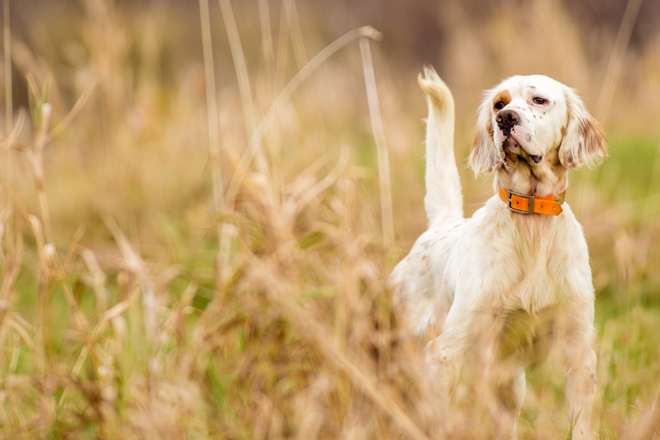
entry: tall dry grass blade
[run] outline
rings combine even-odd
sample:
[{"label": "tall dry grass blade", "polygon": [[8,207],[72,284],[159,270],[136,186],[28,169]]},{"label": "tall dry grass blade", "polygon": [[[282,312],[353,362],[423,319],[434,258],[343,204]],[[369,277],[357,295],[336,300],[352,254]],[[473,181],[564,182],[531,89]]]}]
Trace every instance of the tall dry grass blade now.
[{"label": "tall dry grass blade", "polygon": [[[620,77],[625,57],[635,22],[643,0],[628,0],[617,35],[612,53],[609,60],[604,81],[599,96],[594,115],[601,124],[605,125],[615,90]],[[581,209],[585,186],[591,174],[584,174],[576,182],[576,208]]]},{"label": "tall dry grass blade", "polygon": [[[207,112],[207,122],[209,141],[209,154],[211,167],[214,208],[218,214],[226,204],[222,179],[222,171],[220,159],[221,151],[220,145],[219,116],[215,78],[209,10],[208,0],[199,0],[200,16],[202,31],[203,52],[206,90]],[[219,289],[229,264],[229,253],[231,246],[231,237],[225,224],[219,224],[217,232],[219,244],[219,252],[216,258],[217,274],[217,284]]]},{"label": "tall dry grass blade", "polygon": [[75,117],[79,113],[90,98],[98,83],[95,78],[83,92],[67,115],[62,119],[58,125],[46,135],[44,141],[44,146],[48,144],[56,137],[65,130]]},{"label": "tall dry grass blade", "polygon": [[[3,53],[4,63],[5,109],[5,136],[10,137],[10,133],[13,133],[13,98],[12,94],[13,90],[11,60],[11,39],[10,16],[10,0],[4,0],[3,7],[3,39],[4,44]],[[4,162],[4,166],[2,178],[2,183],[3,189],[8,188],[12,179],[13,169],[13,154],[11,150],[7,150],[0,153]],[[3,191],[2,199],[3,209],[9,209],[9,203],[7,191]],[[11,230],[13,216],[10,217],[7,227]]]},{"label": "tall dry grass blade", "polygon": [[[646,196],[648,198],[657,193],[660,186],[660,141],[655,151],[654,163]],[[653,219],[653,211],[651,207],[645,206],[643,216],[643,224]],[[660,41],[656,41],[654,45],[656,60],[660,60]],[[654,87],[653,89],[656,103],[660,98],[660,87]]]},{"label": "tall dry grass blade", "polygon": [[[653,198],[655,195],[657,198],[657,190],[660,183],[660,143],[659,141],[655,151],[655,156],[652,170],[646,194],[647,199]],[[643,210],[641,218],[641,224],[645,225],[655,220],[655,214],[657,207],[652,204],[645,204]]]},{"label": "tall dry grass blade", "polygon": [[[14,137],[13,122],[13,86],[11,60],[12,62],[11,47],[10,8],[10,0],[4,0],[3,5],[3,44],[5,100],[5,135],[8,139]],[[1,209],[8,213],[4,226],[10,238],[14,227],[14,220],[13,211],[11,208],[11,199],[7,190],[11,184],[13,173],[13,153],[10,149],[4,150],[0,152],[0,156],[4,163],[4,168],[2,171],[2,192],[0,202],[2,204]]]},{"label": "tall dry grass blade", "polygon": [[134,249],[129,240],[121,229],[111,217],[106,216],[104,219],[106,225],[112,234],[124,259],[126,269],[138,278],[141,284],[142,290],[143,308],[145,328],[147,335],[147,339],[155,346],[158,336],[158,312],[159,306],[155,291],[154,283],[149,276],[144,262]]},{"label": "tall dry grass blade", "polygon": [[[81,373],[87,359],[89,352],[87,346],[83,346],[71,370],[72,374],[75,376],[79,376]],[[63,395],[60,400],[62,400],[66,397],[63,392]]]},{"label": "tall dry grass blade", "polygon": [[88,332],[88,322],[85,315],[80,308],[77,302],[69,285],[62,283],[62,290],[64,294],[65,299],[70,307],[74,322],[78,328],[77,329],[81,334],[86,335]]},{"label": "tall dry grass blade", "polygon": [[371,374],[356,360],[339,349],[335,340],[327,330],[312,318],[306,310],[297,303],[291,293],[295,291],[294,287],[289,285],[288,281],[280,276],[278,268],[274,265],[253,258],[246,269],[250,274],[250,278],[257,280],[268,296],[270,300],[278,306],[301,338],[305,340],[318,350],[327,360],[349,377],[353,384],[372,400],[373,404],[386,414],[411,438],[419,440],[430,438],[423,431],[408,415],[394,397],[385,389],[379,388],[377,378]]},{"label": "tall dry grass blade", "polygon": [[24,148],[24,145],[17,142],[17,139],[23,128],[25,121],[26,117],[26,113],[24,108],[20,108],[19,111],[16,123],[13,126],[11,131],[6,136],[2,136],[2,143],[0,147],[2,151],[9,149],[20,149]]},{"label": "tall dry grass blade", "polygon": [[72,263],[74,258],[80,241],[84,235],[86,229],[84,225],[79,225],[72,238],[69,244],[68,248],[63,264],[65,268]]},{"label": "tall dry grass blade", "polygon": [[294,55],[298,68],[302,68],[308,61],[304,45],[304,41],[296,7],[295,0],[284,0],[283,5],[288,26]]},{"label": "tall dry grass blade", "polygon": [[[219,0],[226,31],[228,38],[237,78],[239,90],[241,97],[244,118],[247,136],[249,138],[253,135],[256,124],[256,116],[247,66],[230,0]],[[258,148],[255,153],[257,170],[261,173],[267,175],[268,173],[268,165],[262,148]]]},{"label": "tall dry grass blade", "polygon": [[8,372],[9,375],[15,374],[18,365],[18,361],[20,356],[21,340],[19,333],[14,331],[13,336],[13,343],[12,352],[9,365]]},{"label": "tall dry grass blade", "polygon": [[35,145],[39,153],[41,152],[47,143],[48,136],[49,130],[50,118],[52,114],[52,107],[50,103],[45,103],[41,105],[41,123],[38,129],[37,137]]},{"label": "tall dry grass blade", "polygon": [[30,350],[35,351],[36,349],[35,343],[30,336],[30,330],[34,331],[34,328],[26,321],[19,314],[13,313],[10,320],[8,324],[10,328],[14,330],[20,337]]},{"label": "tall dry grass blade", "polygon": [[[377,40],[381,38],[381,34],[370,26],[365,26],[348,32],[323,49],[306,64],[297,73],[282,90],[264,116],[254,133],[241,159],[239,166],[243,169],[247,169],[263,137],[268,126],[274,123],[281,106],[290,99],[293,94],[300,86],[319,66],[335,53],[356,39],[363,37]],[[242,181],[244,175],[238,173],[234,175],[229,183],[227,191],[227,200],[228,204],[232,203],[235,198]]]},{"label": "tall dry grass blade", "polygon": [[122,314],[128,310],[133,304],[139,293],[139,289],[135,289],[129,293],[128,297],[112,307],[105,312],[102,316],[94,331],[95,334],[100,334],[105,327],[106,324]]},{"label": "tall dry grass blade", "polygon": [[[13,200],[11,194],[12,180],[13,154],[11,150],[25,150],[25,145],[16,141],[22,130],[25,122],[26,114],[25,110],[21,108],[18,114],[17,120],[9,134],[2,141],[0,145],[0,156],[5,163],[9,168],[4,171],[2,178],[2,194],[0,194],[2,210],[4,233],[5,237],[12,237],[14,226],[14,217]],[[0,245],[0,255],[4,252]]]},{"label": "tall dry grass blade", "polygon": [[596,109],[595,115],[597,120],[604,124],[607,117],[615,89],[621,73],[625,56],[633,29],[636,20],[643,0],[629,0],[626,7],[617,35],[614,47],[608,65],[603,85],[600,94]]},{"label": "tall dry grass blade", "polygon": [[267,0],[258,0],[258,5],[261,31],[262,45],[262,50],[264,59],[267,85],[269,89],[270,94],[274,93],[273,88],[274,62],[274,51],[270,16],[269,1]]},{"label": "tall dry grass blade", "polygon": [[[308,61],[304,43],[304,39],[299,17],[298,10],[295,0],[287,0],[282,3],[285,9],[294,55],[298,69],[302,68]],[[318,96],[309,89],[305,91],[314,125],[318,128],[315,132],[316,136],[316,141],[321,147],[322,151],[327,152],[328,148],[323,135],[325,128],[324,120],[322,114],[322,106]]]},{"label": "tall dry grass blade", "polygon": [[43,150],[45,146],[48,135],[52,107],[49,103],[44,103],[41,108],[41,125],[39,129],[35,146],[35,151],[36,159],[33,163],[41,215],[44,231],[44,236],[47,243],[51,243],[53,240],[50,212],[45,191],[44,180],[43,155]]},{"label": "tall dry grass blade", "polygon": [[208,0],[199,0],[201,26],[202,36],[206,94],[207,122],[209,141],[209,152],[211,164],[214,208],[219,211],[223,205],[222,200],[223,189],[222,184],[222,176],[220,162],[220,147],[217,97],[216,90],[215,75],[211,34],[209,10]]},{"label": "tall dry grass blade", "polygon": [[105,286],[107,277],[100,267],[93,252],[88,249],[82,249],[80,253],[86,265],[88,271],[91,276],[91,282],[95,295],[97,310],[99,313],[106,312],[108,301],[108,293]]},{"label": "tall dry grass blade", "polygon": [[[5,133],[10,133],[12,130],[12,125],[13,117],[12,113],[13,109],[12,84],[11,51],[11,39],[10,16],[10,0],[4,0],[3,7],[3,20],[4,24],[3,28],[4,42],[4,65],[5,87]],[[6,163],[6,169],[10,171],[11,167]]]},{"label": "tall dry grass blade", "polygon": [[21,268],[21,264],[23,256],[23,235],[18,231],[14,230],[14,235],[13,237],[8,234],[8,228],[5,228],[4,232],[7,237],[8,247],[2,267],[3,277],[0,287],[0,303],[6,303],[14,286]]},{"label": "tall dry grass blade", "polygon": [[47,258],[45,251],[45,244],[42,223],[35,215],[28,215],[27,219],[36,242],[38,263],[39,264],[37,294],[37,321],[35,333],[34,367],[37,374],[42,375],[45,373],[46,362],[45,333],[45,307],[47,286],[49,281],[48,265]]},{"label": "tall dry grass blade", "polygon": [[277,58],[275,68],[274,85],[273,83],[274,90],[279,90],[284,83],[286,74],[286,68],[288,63],[289,41],[289,36],[290,30],[288,24],[288,20],[286,16],[286,9],[284,4],[282,4],[280,12],[280,19],[278,39]]},{"label": "tall dry grass blade", "polygon": [[391,183],[389,161],[387,145],[380,108],[377,88],[373,63],[369,41],[365,38],[360,38],[360,46],[368,103],[371,125],[377,149],[377,155],[379,178],[379,184],[381,208],[381,216],[383,239],[385,246],[390,246],[394,241],[393,207],[392,202]]},{"label": "tall dry grass blade", "polygon": [[8,317],[11,313],[10,309],[10,305],[8,301],[0,299],[0,343],[3,347],[7,346],[5,339],[9,331],[9,319]]}]

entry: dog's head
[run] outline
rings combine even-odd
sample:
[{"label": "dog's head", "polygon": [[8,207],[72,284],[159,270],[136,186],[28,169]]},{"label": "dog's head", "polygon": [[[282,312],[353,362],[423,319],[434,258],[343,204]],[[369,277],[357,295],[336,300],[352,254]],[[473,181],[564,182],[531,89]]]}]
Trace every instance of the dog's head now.
[{"label": "dog's head", "polygon": [[607,154],[607,145],[601,126],[587,111],[575,91],[552,79],[541,75],[511,77],[486,93],[479,110],[469,162],[476,174],[485,174],[497,171],[499,181],[508,188],[530,194],[545,195],[562,191],[566,185],[566,170],[586,165],[594,168]]}]

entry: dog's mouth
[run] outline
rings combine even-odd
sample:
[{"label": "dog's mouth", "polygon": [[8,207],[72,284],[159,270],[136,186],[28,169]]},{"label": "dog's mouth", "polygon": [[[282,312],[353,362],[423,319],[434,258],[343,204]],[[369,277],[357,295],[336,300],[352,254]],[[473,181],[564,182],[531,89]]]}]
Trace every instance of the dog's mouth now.
[{"label": "dog's mouth", "polygon": [[521,143],[514,135],[512,132],[502,141],[502,147],[505,157],[505,162],[509,162],[509,158],[512,162],[516,163],[518,158],[521,158],[531,165],[537,165],[542,161],[543,157],[542,155],[534,155],[529,153]]}]

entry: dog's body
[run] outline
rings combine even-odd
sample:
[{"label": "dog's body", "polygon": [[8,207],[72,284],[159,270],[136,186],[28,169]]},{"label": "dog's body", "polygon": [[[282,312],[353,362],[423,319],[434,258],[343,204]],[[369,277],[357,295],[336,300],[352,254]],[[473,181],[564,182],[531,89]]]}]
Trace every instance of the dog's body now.
[{"label": "dog's body", "polygon": [[[430,227],[416,242],[409,255],[398,264],[391,277],[410,326],[417,335],[437,335],[427,344],[426,355],[441,390],[448,392],[456,379],[470,349],[481,350],[478,359],[488,367],[489,380],[498,390],[509,397],[507,402],[500,398],[510,417],[508,425],[513,427],[525,393],[524,368],[530,356],[520,355],[520,346],[545,335],[562,343],[568,369],[565,388],[569,418],[574,426],[573,439],[584,439],[590,436],[591,409],[595,387],[596,357],[592,348],[594,309],[594,295],[586,242],[581,228],[567,204],[560,205],[561,215],[525,214],[511,211],[497,194],[469,219],[463,218],[461,189],[453,152],[454,107],[451,93],[433,70],[426,69],[419,82],[429,99],[427,135],[426,209]],[[469,163],[477,174],[496,172],[495,193],[502,187],[515,193],[540,197],[557,196],[567,189],[566,169],[595,163],[606,155],[606,144],[599,125],[590,116],[572,90],[544,76],[512,77],[487,93],[480,110]],[[523,314],[533,324],[513,351],[506,347],[506,327],[514,316]]]}]

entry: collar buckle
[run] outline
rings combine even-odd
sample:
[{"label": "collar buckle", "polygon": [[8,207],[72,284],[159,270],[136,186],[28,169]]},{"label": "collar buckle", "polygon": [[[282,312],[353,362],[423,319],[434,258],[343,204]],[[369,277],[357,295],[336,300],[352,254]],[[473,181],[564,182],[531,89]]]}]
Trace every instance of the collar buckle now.
[{"label": "collar buckle", "polygon": [[[507,190],[507,208],[512,211],[521,214],[530,215],[534,214],[534,196],[527,195],[514,192],[510,190]],[[523,210],[515,209],[517,208],[512,207],[512,195],[523,198],[526,198],[529,202],[527,211]]]}]

